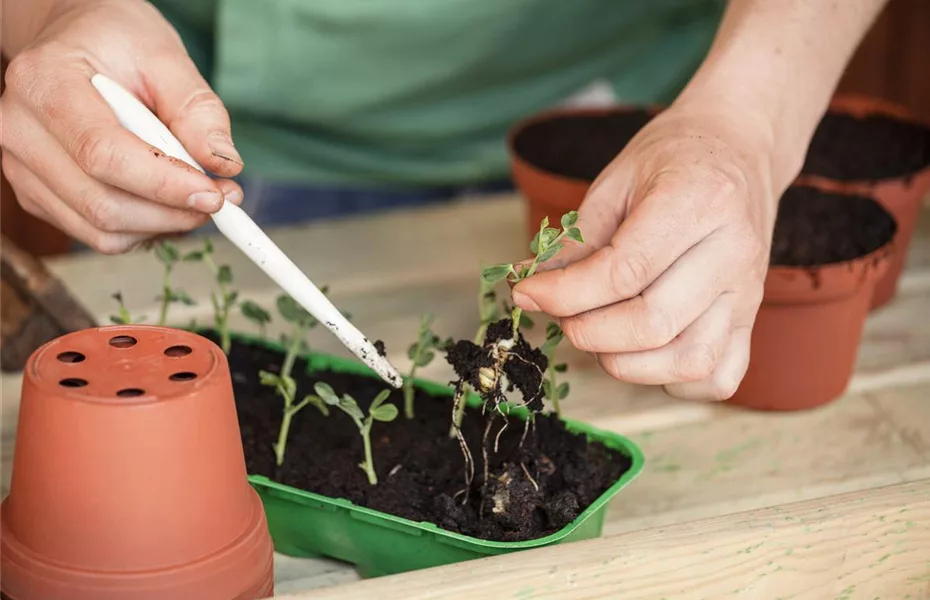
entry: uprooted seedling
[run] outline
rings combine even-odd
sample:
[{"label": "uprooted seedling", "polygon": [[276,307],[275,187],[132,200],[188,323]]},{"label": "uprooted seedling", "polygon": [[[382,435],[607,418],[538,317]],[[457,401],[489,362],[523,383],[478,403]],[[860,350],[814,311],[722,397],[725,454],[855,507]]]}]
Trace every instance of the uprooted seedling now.
[{"label": "uprooted seedling", "polygon": [[[482,399],[486,420],[482,446],[484,469],[484,487],[488,485],[488,437],[496,412],[505,417],[508,413],[507,393],[518,389],[523,399],[522,405],[529,411],[524,436],[533,423],[533,416],[542,410],[545,393],[545,376],[550,362],[543,350],[530,346],[519,329],[524,316],[521,309],[514,307],[510,311],[510,318],[500,319],[488,325],[483,341],[458,340],[448,351],[447,358],[458,378],[453,399],[453,415],[458,412],[469,388],[477,392]],[[539,230],[529,246],[535,258],[527,265],[503,264],[484,269],[482,279],[490,285],[506,279],[516,283],[534,275],[541,264],[553,258],[564,247],[563,238],[568,238],[583,244],[581,232],[576,225],[579,216],[573,211],[561,217],[562,230],[549,227],[548,218],[543,219]],[[466,465],[466,498],[474,477],[474,461],[462,434],[460,424],[453,419],[453,426],[462,449]]]},{"label": "uprooted seedling", "polygon": [[362,438],[364,450],[364,460],[358,465],[365,473],[371,485],[376,485],[378,481],[373,460],[370,435],[372,426],[375,421],[390,422],[398,416],[398,408],[393,404],[384,404],[390,394],[390,390],[383,390],[374,399],[369,407],[367,415],[362,411],[357,402],[352,396],[345,394],[338,396],[328,384],[319,381],[315,386],[315,390],[319,396],[326,404],[338,408],[348,415],[354,422]]}]

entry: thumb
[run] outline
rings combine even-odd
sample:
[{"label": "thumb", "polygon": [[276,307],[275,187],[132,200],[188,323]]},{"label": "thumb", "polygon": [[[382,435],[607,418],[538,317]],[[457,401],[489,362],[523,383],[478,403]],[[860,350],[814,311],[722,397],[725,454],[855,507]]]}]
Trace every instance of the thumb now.
[{"label": "thumb", "polygon": [[222,177],[232,177],[242,171],[243,162],[232,141],[230,119],[224,104],[201,75],[185,50],[181,47],[164,50],[157,56],[151,58],[146,69],[146,84],[154,104],[155,112],[197,161],[207,170]]}]

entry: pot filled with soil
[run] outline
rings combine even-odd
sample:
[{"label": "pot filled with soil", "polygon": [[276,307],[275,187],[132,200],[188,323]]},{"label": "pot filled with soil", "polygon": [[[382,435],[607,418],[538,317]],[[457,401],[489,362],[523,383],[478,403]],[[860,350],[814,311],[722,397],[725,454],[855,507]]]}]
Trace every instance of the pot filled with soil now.
[{"label": "pot filled with soil", "polygon": [[[390,574],[599,536],[609,501],[642,471],[643,453],[626,437],[560,418],[559,406],[570,390],[562,377],[567,367],[554,359],[561,332],[554,322],[547,326],[545,343],[534,348],[522,331],[531,325],[519,309],[500,304],[494,287],[505,277],[528,278],[541,263],[555,256],[566,238],[583,241],[574,211],[560,218],[561,229],[544,221],[530,249],[536,256],[531,266],[497,265],[482,272],[476,332],[472,339],[455,341],[437,336],[432,317],[426,314],[406,351],[410,366],[401,389],[393,389],[359,361],[310,352],[306,337],[320,324],[288,295],[280,295],[273,310],[239,299],[230,270],[209,259],[206,265],[217,281],[214,328],[196,330],[227,351],[249,479],[262,498],[276,551],[293,556],[327,556],[354,564],[363,576]],[[182,263],[200,262],[213,251],[208,241],[204,250],[182,257],[177,250],[155,249],[165,266],[164,297],[187,297],[170,284],[171,269]],[[451,364],[457,380],[443,384],[422,380],[417,371],[437,359]],[[259,336],[251,337],[229,330],[227,317],[235,308],[258,327]],[[288,330],[279,342],[265,339],[266,325],[280,319]]]},{"label": "pot filled with soil", "polygon": [[914,234],[922,200],[930,190],[930,124],[924,123],[902,107],[882,100],[854,95],[836,97],[815,132],[799,180],[853,194],[874,197],[893,215],[898,224],[895,255],[890,259],[887,271],[876,287],[872,308],[881,307],[893,298],[906,258],[908,246]]},{"label": "pot filled with soil", "polygon": [[13,600],[64,598],[75,600],[191,599],[250,600],[273,595],[273,548],[260,498],[248,483],[227,359],[216,345],[194,333],[152,326],[116,326],[85,330],[58,338],[36,350],[25,367],[10,493],[0,508],[0,558],[3,594]]},{"label": "pot filled with soil", "polygon": [[745,377],[730,403],[759,410],[796,410],[813,408],[834,400],[845,391],[853,372],[864,325],[875,286],[886,271],[894,255],[894,243],[897,227],[892,215],[873,198],[841,194],[811,186],[795,185],[788,189],[781,200],[774,232],[770,266],[765,283],[764,296],[752,334],[750,363]]},{"label": "pot filled with soil", "polygon": [[547,216],[553,224],[566,212],[578,209],[592,183],[600,173],[623,149],[633,136],[660,111],[659,107],[620,106],[600,109],[556,109],[529,118],[517,124],[508,134],[508,148],[514,181],[527,200],[528,234],[534,235],[542,218]]}]

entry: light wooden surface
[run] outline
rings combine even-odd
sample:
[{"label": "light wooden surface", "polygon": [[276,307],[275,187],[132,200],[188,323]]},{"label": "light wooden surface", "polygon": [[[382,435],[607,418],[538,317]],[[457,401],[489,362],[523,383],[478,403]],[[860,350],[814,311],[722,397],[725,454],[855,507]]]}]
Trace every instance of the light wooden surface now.
[{"label": "light wooden surface", "polygon": [[[677,402],[656,389],[618,383],[605,376],[586,355],[566,350],[573,393],[563,406],[567,415],[630,436],[642,446],[647,458],[645,472],[611,504],[604,540],[521,557],[552,568],[569,562],[578,568],[571,595],[552,596],[540,586],[516,589],[509,597],[654,598],[647,582],[627,592],[600,587],[616,575],[594,578],[584,565],[630,544],[642,558],[640,573],[695,585],[705,596],[666,594],[670,598],[727,598],[715,585],[735,582],[728,594],[765,570],[743,568],[749,557],[715,552],[703,563],[702,550],[739,542],[766,513],[734,514],[774,507],[805,512],[813,506],[829,509],[834,529],[846,522],[875,538],[864,513],[849,509],[857,502],[825,498],[845,493],[861,496],[876,515],[891,505],[911,511],[921,502],[913,522],[897,539],[909,545],[923,541],[923,574],[910,562],[918,551],[875,562],[869,576],[906,586],[909,577],[930,577],[926,537],[928,484],[930,476],[930,237],[930,205],[912,247],[898,298],[869,318],[853,382],[845,396],[822,410],[786,415],[752,413],[723,406]],[[471,338],[476,324],[475,302],[479,264],[524,258],[522,203],[508,196],[441,207],[273,232],[274,239],[317,284],[330,284],[332,298],[371,339],[384,339],[391,361],[406,370],[405,352],[423,312],[435,312],[440,334]],[[87,256],[52,261],[50,267],[102,323],[115,310],[110,294],[121,289],[132,313],[155,317],[160,272],[153,256],[141,254],[118,257]],[[508,577],[521,581],[540,570],[520,570],[523,558],[489,559],[472,578],[466,575],[477,563],[440,571],[454,583],[439,588],[432,569],[364,585],[359,590],[378,589],[377,598],[503,597],[481,589],[484,573],[499,585]],[[834,538],[787,530],[783,524],[769,533],[780,540],[806,539],[822,566],[804,570],[804,587],[754,587],[738,597],[773,599],[779,596],[806,598],[905,598],[890,592],[871,594],[868,582],[844,574],[855,590],[834,589],[843,564],[836,545],[816,550]],[[283,595],[330,587],[326,597],[375,597],[350,594],[357,576],[352,568],[332,561],[294,559],[276,556],[276,592]],[[240,295],[271,307],[278,291],[266,277],[223,240],[215,242],[218,258],[231,264]],[[201,301],[198,306],[172,312],[177,323],[209,322],[209,280],[195,264],[179,269],[173,282]],[[18,405],[19,378],[3,376],[3,491],[7,489]],[[326,330],[317,330],[309,342],[318,350],[349,356]],[[423,376],[447,381],[451,370],[439,360],[423,371]],[[683,568],[689,561],[720,571],[716,575]],[[666,544],[661,531],[675,531],[676,544]],[[682,546],[688,539],[704,545],[699,551]],[[250,329],[238,314],[233,320],[234,328]],[[768,580],[793,583],[796,578],[782,575]],[[273,323],[269,331],[276,336],[280,325]],[[916,600],[924,590],[907,592]]]}]

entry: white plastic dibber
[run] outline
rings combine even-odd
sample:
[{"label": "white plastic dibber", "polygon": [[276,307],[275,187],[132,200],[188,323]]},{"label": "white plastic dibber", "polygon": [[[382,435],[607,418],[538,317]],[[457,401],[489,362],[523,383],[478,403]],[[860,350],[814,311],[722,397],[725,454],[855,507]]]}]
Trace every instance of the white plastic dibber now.
[{"label": "white plastic dibber", "polygon": [[[241,208],[225,201],[222,208],[211,216],[220,231],[299,304],[333,333],[347,348],[393,387],[400,388],[403,381],[401,375],[360,331],[346,319],[343,315],[298,267],[290,260]],[[102,74],[94,74],[92,83],[112,109],[123,126],[147,143],[170,156],[183,161],[200,171],[205,172],[170,131],[151,111],[126,89]]]}]

